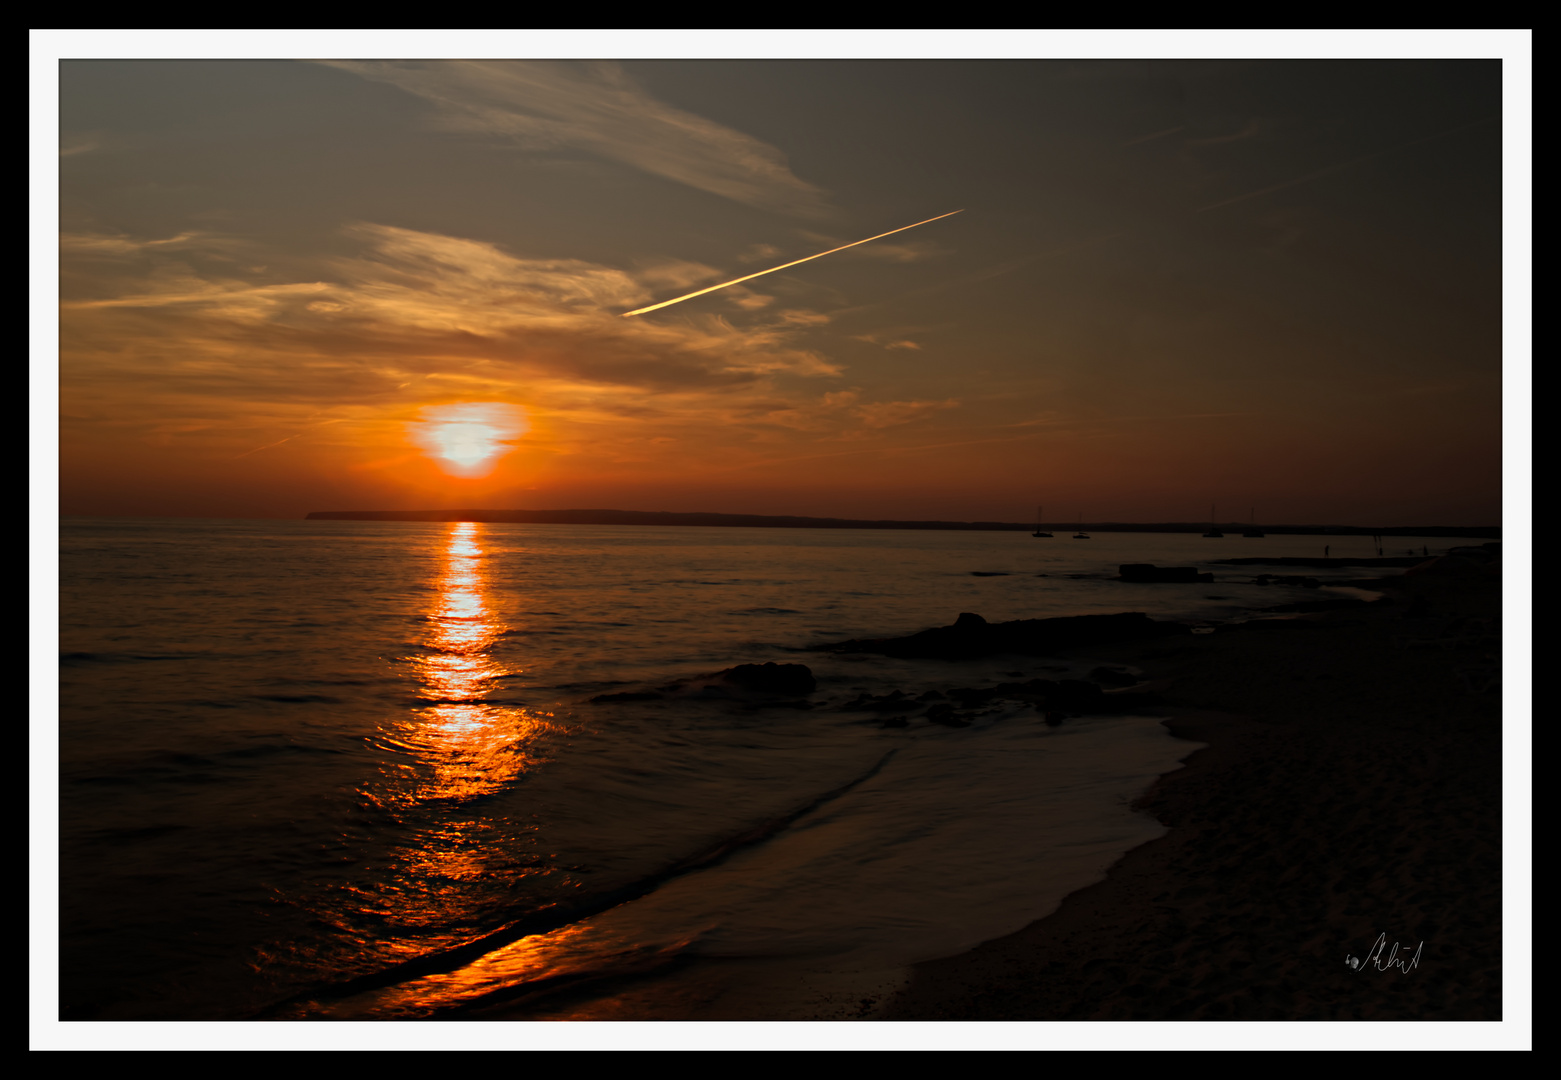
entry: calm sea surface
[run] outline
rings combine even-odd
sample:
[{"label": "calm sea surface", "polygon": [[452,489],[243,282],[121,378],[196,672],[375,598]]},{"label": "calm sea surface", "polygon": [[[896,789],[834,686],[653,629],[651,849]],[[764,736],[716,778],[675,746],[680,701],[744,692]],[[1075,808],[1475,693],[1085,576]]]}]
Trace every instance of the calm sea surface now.
[{"label": "calm sea surface", "polygon": [[[902,729],[842,706],[860,695],[1082,676],[1092,661],[1004,657],[962,664],[809,653],[817,642],[915,632],[971,610],[993,620],[1129,611],[1188,620],[1221,620],[1319,592],[1251,585],[1252,568],[1213,566],[1213,585],[1131,585],[1109,580],[1124,561],[1179,565],[1235,555],[1375,554],[1369,538],[1097,534],[1088,542],[1005,533],[68,518],[61,526],[61,1015],[81,1019],[414,1018],[504,1001],[513,1015],[618,1018],[696,1015],[783,1018],[855,1016],[894,987],[909,963],[956,952],[1025,926],[1162,828],[1127,804],[1193,750],[1149,716],[1088,718],[1049,728],[1031,708],[998,708],[962,730],[913,719]],[[678,691],[662,701],[589,701],[769,660],[809,665],[819,682],[810,708]],[[1456,542],[1392,537],[1392,555]]]}]

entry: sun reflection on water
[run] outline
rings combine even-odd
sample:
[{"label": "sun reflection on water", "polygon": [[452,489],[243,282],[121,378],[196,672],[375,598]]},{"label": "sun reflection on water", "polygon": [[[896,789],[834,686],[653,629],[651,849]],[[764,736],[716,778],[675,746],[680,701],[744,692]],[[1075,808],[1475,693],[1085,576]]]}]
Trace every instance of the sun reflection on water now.
[{"label": "sun reflection on water", "polygon": [[637,942],[589,922],[531,936],[498,949],[454,971],[430,975],[328,1005],[316,1015],[345,1020],[397,1020],[418,1019],[474,1006],[511,1007],[570,985],[577,985],[596,979],[643,975],[664,967],[685,952],[692,941]]},{"label": "sun reflection on water", "polygon": [[[496,698],[505,677],[517,674],[495,648],[506,631],[491,607],[480,525],[461,522],[448,533],[434,602],[424,616],[427,630],[406,660],[416,674],[417,700],[373,740],[384,755],[378,780],[358,793],[397,822],[397,842],[381,870],[336,892],[334,912],[319,912],[338,931],[337,946],[357,946],[357,953],[339,964],[334,979],[377,971],[482,938],[517,915],[558,900],[580,884],[530,845],[511,808],[488,811],[490,800],[540,762],[540,738],[558,729],[552,713]],[[656,970],[678,956],[688,942],[640,943],[584,922],[521,938],[448,972],[417,977],[334,1001],[320,1000],[301,1006],[296,1016],[406,1019],[485,1001],[491,994],[506,1001],[534,990],[596,977]],[[535,888],[515,888],[527,876]]]},{"label": "sun reflection on water", "polygon": [[478,936],[504,915],[518,879],[547,871],[546,860],[531,850],[530,825],[491,807],[490,800],[515,784],[542,760],[538,741],[556,728],[552,713],[503,699],[504,678],[523,673],[494,653],[505,632],[491,604],[480,525],[459,522],[450,528],[434,582],[435,599],[422,617],[425,630],[405,661],[415,676],[414,701],[384,723],[369,743],[381,757],[378,776],[357,791],[365,806],[378,811],[385,823],[370,841],[379,856],[364,860],[369,873],[335,889],[327,912],[318,913],[345,935],[338,945],[359,949],[347,967],[372,969]]},{"label": "sun reflection on water", "polygon": [[486,584],[478,524],[456,523],[449,534],[435,605],[427,617],[429,629],[419,653],[410,658],[420,684],[418,695],[423,702],[389,735],[396,744],[411,751],[423,767],[415,784],[397,791],[401,797],[421,804],[437,800],[464,802],[502,790],[535,763],[527,744],[549,726],[550,714],[538,715],[520,705],[491,700],[489,696],[510,671],[492,655],[493,646],[504,631],[485,600]]}]

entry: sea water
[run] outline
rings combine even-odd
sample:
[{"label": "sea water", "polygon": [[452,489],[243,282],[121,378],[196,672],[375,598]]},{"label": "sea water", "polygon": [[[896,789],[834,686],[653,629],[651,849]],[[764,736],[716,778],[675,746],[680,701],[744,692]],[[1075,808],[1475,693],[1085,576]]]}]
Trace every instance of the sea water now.
[{"label": "sea water", "polygon": [[[917,961],[953,954],[1039,919],[1162,826],[1131,809],[1133,799],[1197,747],[1171,737],[1155,716],[1099,716],[1050,727],[1031,707],[997,706],[963,729],[912,719],[902,728],[846,706],[859,696],[1087,674],[1091,657],[916,661],[811,651],[820,642],[911,633],[973,611],[992,621],[1128,611],[1196,622],[1235,618],[1318,591],[1252,584],[1253,569],[1209,562],[1234,555],[1320,555],[1322,537],[1208,538],[1180,534],[1098,533],[1089,542],[1004,533],[245,520],[67,519],[61,524],[60,1015],[78,1019],[405,1018],[453,1016],[833,1018],[869,1014]],[[808,664],[819,682],[806,704],[671,693],[660,700],[597,701],[765,661]],[[1214,583],[1140,586],[1111,580],[1121,562],[1202,566]],[[1335,557],[1375,556],[1369,537],[1327,537]],[[1393,537],[1391,555],[1439,542]]]}]

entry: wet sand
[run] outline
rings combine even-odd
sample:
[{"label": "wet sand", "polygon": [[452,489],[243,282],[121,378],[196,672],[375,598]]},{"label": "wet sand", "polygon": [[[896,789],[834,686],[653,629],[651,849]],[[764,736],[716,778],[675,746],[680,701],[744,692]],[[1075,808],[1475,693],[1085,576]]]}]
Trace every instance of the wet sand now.
[{"label": "wet sand", "polygon": [[887,1020],[1498,1020],[1502,1017],[1500,587],[1493,570],[1453,562],[1436,572],[1361,584],[1385,590],[1387,601],[1181,638],[1091,649],[1090,655],[1139,667],[1164,695],[1172,733],[1209,745],[1153,787],[1138,804],[1170,828],[1169,833],[1128,853],[1100,883],[1068,896],[1055,914],[964,954],[919,965],[909,985],[877,1013]]}]

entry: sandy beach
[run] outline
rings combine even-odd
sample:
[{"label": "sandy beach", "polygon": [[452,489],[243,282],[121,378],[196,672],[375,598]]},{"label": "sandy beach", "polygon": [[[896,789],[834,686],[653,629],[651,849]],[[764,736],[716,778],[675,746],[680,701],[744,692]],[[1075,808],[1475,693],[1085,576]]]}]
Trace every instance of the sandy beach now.
[{"label": "sandy beach", "polygon": [[1138,804],[1171,830],[1127,854],[1100,883],[1068,896],[1055,914],[970,952],[919,966],[911,984],[878,1014],[890,1020],[1493,1020],[1502,1018],[1500,592],[1497,562],[1450,558],[1415,573],[1359,584],[1385,593],[1380,602],[1220,628],[1217,632],[1112,647],[1109,659],[1138,668],[1165,699],[1172,733],[1208,745],[1148,791]]}]

